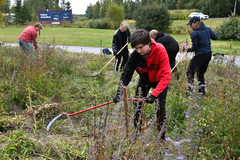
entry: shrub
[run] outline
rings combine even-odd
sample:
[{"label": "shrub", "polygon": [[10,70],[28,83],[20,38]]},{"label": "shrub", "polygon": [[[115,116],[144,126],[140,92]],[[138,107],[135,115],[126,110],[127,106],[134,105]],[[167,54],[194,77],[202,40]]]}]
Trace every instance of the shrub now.
[{"label": "shrub", "polygon": [[224,21],[220,27],[216,27],[215,31],[218,36],[219,39],[226,40],[232,39],[233,40],[240,40],[240,21],[238,16],[231,15],[230,17],[229,15],[229,19],[224,20]]},{"label": "shrub", "polygon": [[90,20],[88,24],[89,26],[89,28],[104,29],[111,29],[111,23],[107,20],[101,19],[103,20]]},{"label": "shrub", "polygon": [[165,7],[161,7],[156,5],[149,5],[147,6],[140,6],[135,14],[134,19],[135,17],[136,23],[136,28],[140,28],[149,31],[153,29],[158,29],[156,30],[164,32],[168,29],[172,22],[170,18],[170,15],[168,11]]},{"label": "shrub", "polygon": [[168,11],[170,12],[171,19],[176,20],[188,20],[188,17],[190,13],[195,12],[197,11],[194,9],[191,10],[172,10]]}]

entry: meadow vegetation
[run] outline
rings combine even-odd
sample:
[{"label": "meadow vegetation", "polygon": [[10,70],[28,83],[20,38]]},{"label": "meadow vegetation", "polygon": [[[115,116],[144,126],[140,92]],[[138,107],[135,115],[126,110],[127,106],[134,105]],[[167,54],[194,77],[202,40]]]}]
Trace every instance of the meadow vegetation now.
[{"label": "meadow vegetation", "polygon": [[[166,131],[166,144],[159,143],[160,136],[156,128],[155,104],[144,104],[142,113],[143,125],[143,130],[134,140],[132,135],[134,131],[133,118],[134,113],[132,100],[127,103],[110,104],[72,117],[62,116],[53,123],[48,133],[46,130],[46,126],[50,120],[60,113],[74,113],[112,100],[116,93],[121,72],[113,72],[114,61],[96,77],[96,73],[113,57],[101,54],[73,53],[56,48],[54,44],[41,43],[39,54],[31,59],[23,57],[18,47],[5,46],[0,47],[1,76],[0,85],[0,159],[162,159],[166,160],[179,159],[230,159],[235,160],[240,159],[240,127],[240,111],[239,107],[240,95],[240,69],[234,65],[234,56],[229,60],[225,60],[221,57],[215,57],[210,64],[206,76],[207,93],[205,97],[198,93],[198,83],[188,85],[186,75],[189,58],[185,59],[178,64],[179,81],[173,73],[166,101],[167,111],[167,116],[161,132]],[[126,97],[131,98],[135,93],[136,80],[127,87]],[[185,94],[188,87],[192,87],[193,92],[187,98]],[[233,55],[237,53],[232,51],[228,50]],[[137,76],[135,72],[132,80]]]}]

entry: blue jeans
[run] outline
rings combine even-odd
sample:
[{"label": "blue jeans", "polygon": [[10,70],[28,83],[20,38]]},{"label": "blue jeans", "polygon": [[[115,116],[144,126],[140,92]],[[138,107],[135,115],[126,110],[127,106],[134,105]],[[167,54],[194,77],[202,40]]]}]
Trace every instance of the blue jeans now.
[{"label": "blue jeans", "polygon": [[21,52],[24,53],[28,52],[30,57],[33,57],[34,55],[34,50],[32,44],[29,42],[25,42],[19,39],[18,38],[18,42],[20,47]]}]

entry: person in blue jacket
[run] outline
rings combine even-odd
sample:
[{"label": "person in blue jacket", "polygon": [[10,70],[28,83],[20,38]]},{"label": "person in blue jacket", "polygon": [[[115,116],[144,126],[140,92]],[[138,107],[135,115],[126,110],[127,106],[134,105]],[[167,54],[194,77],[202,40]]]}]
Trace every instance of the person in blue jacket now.
[{"label": "person in blue jacket", "polygon": [[200,86],[199,91],[200,92],[205,95],[205,82],[204,75],[207,70],[207,68],[212,56],[211,43],[210,39],[215,40],[217,40],[218,36],[208,27],[207,28],[201,20],[200,22],[200,18],[196,16],[191,18],[187,24],[188,26],[189,24],[193,31],[191,34],[192,45],[193,46],[185,51],[190,52],[195,52],[195,55],[191,60],[187,71],[188,83],[192,84],[194,80],[194,76],[197,72],[198,80],[200,83],[201,88]]}]

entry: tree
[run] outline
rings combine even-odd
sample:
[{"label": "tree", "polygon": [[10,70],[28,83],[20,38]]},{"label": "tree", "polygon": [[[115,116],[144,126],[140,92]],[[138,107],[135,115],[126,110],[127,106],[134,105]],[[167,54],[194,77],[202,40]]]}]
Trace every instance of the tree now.
[{"label": "tree", "polygon": [[114,27],[114,29],[117,29],[119,27],[125,16],[124,13],[124,9],[122,5],[118,5],[113,2],[112,2],[110,6],[109,6],[106,14],[106,18],[109,18],[112,23],[113,23]]},{"label": "tree", "polygon": [[100,4],[98,1],[93,7],[93,18],[96,19],[100,18]]},{"label": "tree", "polygon": [[[2,18],[3,20],[3,15],[1,11],[0,12],[0,23],[3,23]],[[5,0],[0,0],[0,6],[5,4]]]},{"label": "tree", "polygon": [[66,2],[65,5],[67,10],[71,10],[72,8],[71,9],[71,5],[70,1]]},{"label": "tree", "polygon": [[93,7],[91,3],[90,4],[89,6],[88,6],[86,11],[85,12],[88,18],[88,19],[92,19],[93,17]]},{"label": "tree", "polygon": [[[1,1],[3,2],[3,4],[2,5],[0,4],[0,10],[2,13],[10,13],[10,0],[6,0],[6,1],[5,0],[0,0]],[[4,3],[4,1],[6,2]],[[0,3],[2,3],[0,2]]]},{"label": "tree", "polygon": [[176,5],[177,9],[186,9],[187,7],[187,3],[191,0],[178,0],[178,3]]},{"label": "tree", "polygon": [[160,7],[160,5],[149,5],[145,6],[141,5],[137,10],[136,14],[134,15],[136,22],[136,28],[140,28],[149,31],[153,29],[157,29],[159,31],[165,32],[169,27],[171,25],[172,21],[170,17],[170,13],[168,11],[165,7]]},{"label": "tree", "polygon": [[22,11],[22,4],[21,6],[22,1],[20,0],[15,0],[15,4],[14,11],[13,11],[15,15],[14,18],[14,23],[16,24],[20,24],[21,22],[21,16],[20,18]]}]

